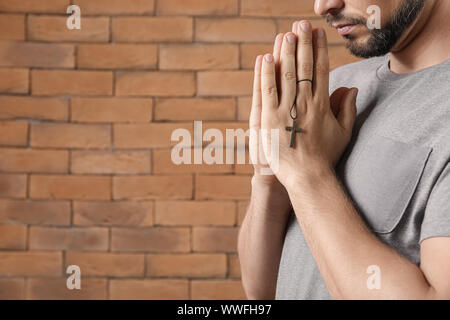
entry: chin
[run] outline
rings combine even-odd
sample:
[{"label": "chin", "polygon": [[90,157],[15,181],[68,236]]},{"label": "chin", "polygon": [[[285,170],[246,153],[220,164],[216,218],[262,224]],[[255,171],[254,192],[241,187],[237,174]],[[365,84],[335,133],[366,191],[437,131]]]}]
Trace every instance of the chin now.
[{"label": "chin", "polygon": [[346,42],[346,47],[350,52],[353,55],[360,58],[369,58],[382,55],[374,47],[370,40],[371,38],[370,34],[365,35],[351,35],[345,36]]}]

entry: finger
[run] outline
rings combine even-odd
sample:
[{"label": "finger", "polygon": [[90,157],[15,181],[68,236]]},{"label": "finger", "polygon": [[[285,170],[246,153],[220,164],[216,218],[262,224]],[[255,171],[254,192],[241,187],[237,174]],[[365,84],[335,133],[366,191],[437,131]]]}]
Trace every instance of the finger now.
[{"label": "finger", "polygon": [[293,24],[292,28],[292,32],[296,34],[298,33],[298,21],[295,21]]},{"label": "finger", "polygon": [[281,77],[280,72],[280,60],[281,48],[283,40],[284,34],[281,33],[276,36],[274,46],[273,54],[275,62],[276,75],[277,83],[278,94],[281,95],[281,90],[280,81]]},{"label": "finger", "polygon": [[269,118],[273,111],[278,109],[278,95],[276,83],[274,57],[270,54],[266,54],[263,59],[262,65],[261,78],[262,100],[262,118],[269,119]]},{"label": "finger", "polygon": [[281,33],[277,35],[275,39],[274,46],[273,55],[275,60],[275,64],[279,63],[280,56],[282,43],[284,35],[285,34]]},{"label": "finger", "polygon": [[313,88],[314,92],[313,93],[315,97],[322,97],[324,102],[329,96],[329,66],[328,45],[325,31],[321,28],[313,31],[314,57],[314,65]]},{"label": "finger", "polygon": [[250,160],[252,164],[258,164],[258,160],[260,159],[257,152],[262,150],[259,146],[259,134],[261,126],[262,99],[261,94],[261,71],[263,55],[260,55],[256,58],[254,72],[253,93],[252,104],[249,119],[249,124],[251,139],[255,145],[252,147],[250,147],[249,154]]},{"label": "finger", "polygon": [[[313,76],[313,55],[312,32],[312,27],[310,21],[303,21],[299,23],[298,33],[299,33],[298,39],[297,58],[297,76],[298,80],[310,79],[311,80]],[[309,81],[303,81],[298,84],[299,94],[297,98],[298,105],[301,105],[301,99],[309,99],[312,95],[312,83]]]},{"label": "finger", "polygon": [[296,44],[297,38],[294,33],[287,33],[284,38],[281,51],[281,56],[280,61],[281,67],[281,86],[282,92],[280,102],[280,107],[285,108],[289,111],[294,101],[296,94],[297,89],[296,84],[296,78],[297,80],[296,71]]},{"label": "finger", "polygon": [[334,91],[330,97],[330,107],[335,117],[337,118],[339,114],[341,105],[342,104],[342,100],[346,94],[350,89],[345,87],[340,87]]},{"label": "finger", "polygon": [[271,129],[276,129],[273,127],[278,107],[278,94],[276,80],[276,74],[274,57],[270,54],[266,54],[263,59],[262,65],[261,78],[262,100],[262,104],[261,127],[263,130],[260,135],[261,136],[262,148],[264,152],[264,155],[269,162],[270,160],[270,152],[267,147],[271,144],[271,137],[269,133]]},{"label": "finger", "polygon": [[340,111],[338,117],[338,121],[340,124],[348,134],[351,134],[354,124],[356,117],[356,110],[357,112],[356,104],[356,100],[358,92],[358,88],[353,88],[346,93],[342,100]]},{"label": "finger", "polygon": [[261,71],[263,55],[259,55],[256,59],[254,71],[253,94],[252,103],[249,120],[249,128],[259,129],[261,126],[261,111],[262,107],[261,86]]}]

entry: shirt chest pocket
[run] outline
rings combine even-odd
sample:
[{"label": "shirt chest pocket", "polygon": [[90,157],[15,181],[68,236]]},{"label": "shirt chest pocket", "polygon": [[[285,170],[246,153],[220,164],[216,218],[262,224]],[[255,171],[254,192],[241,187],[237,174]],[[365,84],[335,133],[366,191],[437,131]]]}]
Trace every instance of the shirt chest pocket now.
[{"label": "shirt chest pocket", "polygon": [[378,135],[373,135],[355,158],[347,164],[341,178],[357,208],[360,214],[373,231],[379,233],[389,233],[393,231],[402,217],[412,197],[423,172],[427,160],[431,152],[432,148],[408,144]]}]

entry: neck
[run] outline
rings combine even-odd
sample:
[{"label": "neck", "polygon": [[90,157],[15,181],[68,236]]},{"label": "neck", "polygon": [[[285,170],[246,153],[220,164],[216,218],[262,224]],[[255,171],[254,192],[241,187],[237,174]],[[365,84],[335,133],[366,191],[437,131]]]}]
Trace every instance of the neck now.
[{"label": "neck", "polygon": [[426,1],[423,11],[416,21],[399,41],[400,45],[393,49],[390,54],[390,67],[392,72],[402,74],[414,72],[441,63],[450,58],[450,25],[447,20],[450,13],[450,1],[446,0],[438,0],[436,1]]}]

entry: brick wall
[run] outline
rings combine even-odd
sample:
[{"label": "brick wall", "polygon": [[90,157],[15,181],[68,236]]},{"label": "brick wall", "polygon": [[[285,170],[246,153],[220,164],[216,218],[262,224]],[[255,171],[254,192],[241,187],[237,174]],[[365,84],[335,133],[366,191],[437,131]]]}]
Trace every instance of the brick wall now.
[{"label": "brick wall", "polygon": [[[238,228],[243,218],[250,193],[250,177],[253,169],[248,165],[174,165],[170,160],[171,132],[179,127],[193,131],[193,120],[204,120],[203,129],[247,128],[255,55],[272,51],[272,43],[277,32],[288,32],[294,19],[313,17],[315,25],[325,27],[325,23],[313,15],[313,0],[0,0],[0,298],[35,299],[124,299],[225,299],[244,298],[236,250]],[[329,30],[331,65],[335,67],[352,61],[335,31]],[[78,4],[82,11],[82,30],[67,30],[65,10],[69,4]],[[66,285],[66,267],[73,264],[80,266],[82,274],[81,290],[67,290]]]}]

